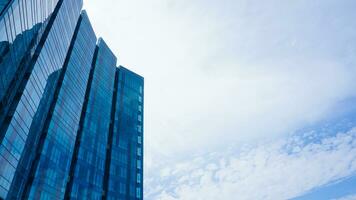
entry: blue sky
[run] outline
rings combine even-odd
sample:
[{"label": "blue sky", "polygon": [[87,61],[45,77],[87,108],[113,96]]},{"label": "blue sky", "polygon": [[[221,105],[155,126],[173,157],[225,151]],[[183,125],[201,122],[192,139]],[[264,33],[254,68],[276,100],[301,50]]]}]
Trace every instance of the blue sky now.
[{"label": "blue sky", "polygon": [[119,63],[145,76],[145,195],[147,200],[252,199],[356,199],[356,89],[356,11],[356,2],[351,0],[270,0],[266,1],[248,0],[153,0],[149,1],[131,0],[86,0],[85,5],[97,35],[102,36],[118,56]]}]

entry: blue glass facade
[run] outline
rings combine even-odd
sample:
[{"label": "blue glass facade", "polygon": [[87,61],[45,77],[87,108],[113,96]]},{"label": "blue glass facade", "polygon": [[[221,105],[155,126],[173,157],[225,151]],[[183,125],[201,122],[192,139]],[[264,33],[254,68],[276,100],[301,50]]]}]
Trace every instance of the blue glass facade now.
[{"label": "blue glass facade", "polygon": [[[50,0],[42,4],[43,0],[13,0],[8,2],[4,1],[8,5],[0,17],[0,61],[1,65],[0,82],[0,102],[5,105],[11,102],[13,95],[10,91],[15,91],[19,85],[18,83],[23,78],[29,63],[29,59],[35,54],[35,48],[39,42],[42,35],[57,4],[58,0]],[[5,112],[4,112],[1,109],[0,114],[0,120],[1,122]]]},{"label": "blue glass facade", "polygon": [[96,44],[96,37],[91,27],[87,16],[84,12],[81,16],[77,25],[77,30],[73,39],[73,45],[68,55],[68,61],[63,67],[62,72],[64,75],[63,80],[61,80],[60,89],[51,118],[47,129],[45,127],[46,137],[40,157],[34,180],[31,184],[31,190],[29,196],[32,199],[38,199],[44,197],[51,199],[58,198],[63,198],[69,174],[70,163],[72,156],[82,108],[92,60]]},{"label": "blue glass facade", "polygon": [[118,74],[117,90],[116,109],[114,121],[114,126],[111,150],[111,158],[109,174],[108,199],[115,199],[130,200],[143,199],[143,99],[143,95],[144,81],[142,77],[123,67],[117,68]]},{"label": "blue glass facade", "polygon": [[117,61],[114,55],[102,39],[99,39],[97,56],[92,79],[89,97],[82,129],[80,146],[75,170],[73,178],[73,185],[71,191],[71,199],[100,199],[103,194],[103,185],[105,165],[106,155],[106,149],[108,141],[108,135],[109,131],[112,102],[114,91],[114,86],[116,63]]},{"label": "blue glass facade", "polygon": [[[55,46],[65,52],[68,45],[63,41],[60,45],[52,43],[56,26],[60,29],[56,12],[53,16],[52,13],[56,6],[56,1],[48,1],[47,7],[43,7],[36,1],[27,1],[15,0],[9,6],[8,11],[1,16],[0,23],[0,41],[7,47],[2,53],[2,60],[0,80],[1,84],[0,94],[4,94],[0,97],[1,102],[0,117],[1,126],[0,139],[0,161],[1,165],[0,170],[0,197],[6,197],[11,185],[16,170],[25,145],[33,117],[39,105],[40,100],[45,88],[48,76],[53,72],[61,67],[61,54],[57,51],[49,55],[40,49],[51,49]],[[29,4],[33,6],[30,10],[24,4]],[[35,72],[28,74],[31,69]],[[40,45],[41,41],[46,43]],[[63,20],[68,19],[63,16]],[[51,20],[48,17],[52,15]],[[33,34],[29,33],[33,30]]]},{"label": "blue glass facade", "polygon": [[0,15],[2,12],[10,2],[10,0],[0,0]]},{"label": "blue glass facade", "polygon": [[55,97],[55,92],[62,70],[57,70],[49,76],[44,90],[43,97],[40,101],[39,107],[35,114],[33,122],[30,128],[30,132],[27,138],[23,152],[19,161],[18,167],[16,169],[8,195],[8,199],[20,199],[24,193],[25,185],[29,177],[30,169],[36,155],[36,148],[33,148],[38,146],[40,135],[39,133],[44,129],[46,120],[49,115],[50,111],[51,103]]},{"label": "blue glass facade", "polygon": [[143,181],[143,78],[123,67],[116,68],[117,58],[101,38],[98,42],[85,10],[81,12],[83,0],[0,0],[0,199],[143,199],[142,189]]}]

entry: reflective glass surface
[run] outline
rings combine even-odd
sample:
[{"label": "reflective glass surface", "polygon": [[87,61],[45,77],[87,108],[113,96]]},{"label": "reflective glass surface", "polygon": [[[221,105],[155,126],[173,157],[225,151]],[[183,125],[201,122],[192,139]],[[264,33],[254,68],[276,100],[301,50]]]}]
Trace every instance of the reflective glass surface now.
[{"label": "reflective glass surface", "polygon": [[[40,100],[35,98],[33,102],[32,95],[34,91],[34,87],[28,87],[26,95],[17,95],[16,93],[22,83],[20,80],[24,79],[32,58],[53,11],[59,0],[14,0],[0,17],[0,164],[0,197],[6,197],[10,187],[16,169],[26,141],[31,119],[24,113],[35,113],[35,101],[37,100],[37,108]],[[14,102],[18,103],[21,98],[21,103],[16,107],[10,107]],[[42,91],[43,93],[47,80],[43,80]],[[34,79],[44,78],[42,77],[32,78],[32,83],[36,82]],[[43,59],[49,60],[49,57]],[[50,73],[47,73],[47,78]]]},{"label": "reflective glass surface", "polygon": [[[16,106],[11,109],[11,117],[5,129],[1,129],[0,164],[0,197],[5,198],[11,185],[15,172],[18,167],[19,161],[25,146],[35,114],[40,107],[41,99],[45,98],[45,91],[51,81],[49,78],[51,74],[57,71],[62,67],[74,30],[82,5],[82,0],[64,0],[59,10],[58,15],[55,16],[53,26],[52,24],[48,35],[46,35],[45,41],[41,46],[41,51],[34,50],[39,48],[31,48],[23,55],[16,55],[24,52],[17,47],[12,51],[6,51],[14,54],[8,64],[2,66],[0,69],[9,72],[6,68],[16,68],[15,60],[21,57],[29,56],[33,65],[32,70],[26,74],[27,78],[21,77],[27,81],[20,83],[25,85],[23,91],[18,93],[15,99],[8,102],[17,102]],[[57,0],[15,0],[0,20],[0,40],[5,48],[10,49],[19,37],[23,37],[22,45],[26,49],[29,45],[25,41],[31,41],[29,47],[34,47],[41,39],[41,35],[46,28],[50,16],[57,4]],[[0,81],[2,93],[6,93],[6,83],[16,76],[17,70],[8,74],[1,73]],[[41,33],[34,39],[34,34],[25,34],[28,30],[33,31]],[[5,110],[2,104],[1,112]],[[1,125],[7,124],[5,120]],[[35,54],[36,59],[31,58]],[[40,29],[35,27],[41,25]],[[21,167],[26,168],[26,166],[19,166]],[[24,62],[20,61],[20,65]]]},{"label": "reflective glass surface", "polygon": [[119,73],[116,108],[114,124],[114,130],[110,170],[108,195],[108,199],[118,199],[122,200],[133,199],[143,199],[143,134],[143,93],[144,81],[142,77],[123,67],[117,69]]},{"label": "reflective glass surface", "polygon": [[44,145],[36,172],[35,179],[31,189],[30,198],[36,199],[41,198],[47,198],[52,199],[56,198],[61,199],[63,198],[66,185],[69,173],[70,162],[73,154],[75,140],[78,129],[80,118],[80,114],[82,109],[86,87],[88,81],[91,64],[96,44],[96,37],[85,11],[81,16],[78,26],[78,31],[75,35],[73,47],[69,53],[69,58],[63,80],[51,119]]},{"label": "reflective glass surface", "polygon": [[55,99],[55,90],[62,70],[57,70],[50,75],[47,80],[46,86],[45,86],[43,98],[41,98],[39,106],[37,111],[34,117],[33,123],[31,124],[29,136],[27,138],[25,146],[15,173],[7,198],[10,199],[20,199],[24,191],[24,186],[27,180],[30,170],[31,164],[34,158],[36,151],[36,147],[37,147],[40,134],[39,135],[40,131],[44,128],[46,119],[49,114],[51,102]]},{"label": "reflective glass surface", "polygon": [[98,43],[99,48],[94,70],[88,102],[87,108],[84,121],[82,135],[77,162],[73,179],[73,185],[71,195],[71,199],[101,199],[103,192],[103,182],[105,166],[106,150],[108,139],[111,111],[111,105],[113,96],[116,64],[116,57],[101,38]]},{"label": "reflective glass surface", "polygon": [[38,43],[41,34],[37,36],[38,32],[42,34],[41,27],[43,31],[54,9],[57,4],[58,0],[14,0],[9,6],[0,18],[0,87],[0,102],[4,101],[5,96],[7,102],[11,102],[9,91],[10,92],[17,88],[14,80],[21,80],[29,60],[34,53],[34,48]]},{"label": "reflective glass surface", "polygon": [[101,38],[98,42],[85,10],[80,14],[84,0],[0,0],[0,199],[63,199],[65,194],[69,199],[143,199],[143,78],[123,67],[116,68],[117,58]]}]

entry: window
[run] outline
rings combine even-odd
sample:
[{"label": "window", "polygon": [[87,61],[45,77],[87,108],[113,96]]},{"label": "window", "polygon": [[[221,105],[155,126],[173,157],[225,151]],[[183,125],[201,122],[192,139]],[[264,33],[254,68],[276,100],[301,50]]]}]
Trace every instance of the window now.
[{"label": "window", "polygon": [[139,198],[141,197],[141,189],[140,188],[136,188],[136,197]]},{"label": "window", "polygon": [[120,177],[122,178],[126,178],[126,173],[127,169],[124,167],[120,167]]},{"label": "window", "polygon": [[137,175],[137,183],[141,183],[141,174],[139,172]]},{"label": "window", "polygon": [[141,154],[142,150],[141,148],[137,148],[137,155],[140,156],[142,155],[142,152]]},{"label": "window", "polygon": [[142,144],[142,137],[140,136],[138,136],[137,140],[138,138],[137,142],[138,140],[138,144]]},{"label": "window", "polygon": [[120,194],[125,194],[125,188],[126,190],[125,185],[126,184],[120,183],[120,184],[120,189],[119,187]]},{"label": "window", "polygon": [[120,153],[118,157],[120,162],[120,163],[127,164],[127,157],[124,153]]},{"label": "window", "polygon": [[140,165],[142,164],[141,161],[142,160],[137,160],[137,168],[140,169],[141,169],[142,166]]}]

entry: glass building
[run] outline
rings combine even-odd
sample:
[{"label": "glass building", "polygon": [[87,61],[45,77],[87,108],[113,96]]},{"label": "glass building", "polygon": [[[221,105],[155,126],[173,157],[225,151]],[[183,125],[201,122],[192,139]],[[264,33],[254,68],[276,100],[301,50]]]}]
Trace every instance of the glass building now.
[{"label": "glass building", "polygon": [[106,170],[109,172],[108,193],[108,199],[142,199],[143,177],[143,95],[144,81],[142,77],[121,66],[117,70],[116,94],[114,121],[112,139],[110,145],[110,170]]},{"label": "glass building", "polygon": [[117,59],[103,39],[97,39],[86,12],[82,10],[83,0],[0,0],[0,199],[136,199],[143,199],[143,78],[123,67],[117,67]]}]

